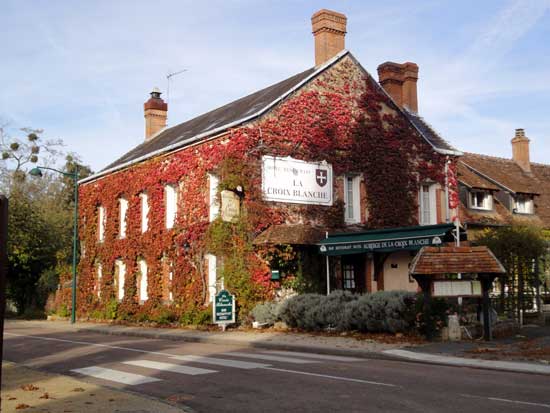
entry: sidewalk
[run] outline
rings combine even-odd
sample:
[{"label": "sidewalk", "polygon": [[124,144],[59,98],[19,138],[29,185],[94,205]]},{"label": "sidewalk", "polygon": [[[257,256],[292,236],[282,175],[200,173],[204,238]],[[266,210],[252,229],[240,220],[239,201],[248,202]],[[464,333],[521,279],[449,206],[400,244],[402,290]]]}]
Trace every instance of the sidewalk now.
[{"label": "sidewalk", "polygon": [[[493,352],[494,360],[477,359],[475,351],[470,353],[471,349],[492,346],[499,349],[503,341],[490,343],[478,342],[437,342],[415,345],[405,341],[393,340],[386,342],[371,340],[361,340],[348,336],[321,335],[291,332],[263,331],[238,331],[218,332],[177,329],[127,326],[79,322],[75,325],[71,325],[64,321],[7,321],[8,326],[26,322],[29,326],[62,330],[89,332],[111,335],[129,336],[169,340],[241,346],[274,350],[285,350],[389,360],[393,360],[507,371],[550,375],[550,364],[509,360],[504,358],[505,353]],[[550,334],[537,338],[550,342]]]},{"label": "sidewalk", "polygon": [[180,408],[129,392],[111,389],[95,385],[66,376],[47,373],[27,368],[11,362],[4,362],[2,366],[2,412],[15,412],[38,411],[47,413],[70,412],[128,412],[151,413],[175,413],[190,412],[192,411]]}]

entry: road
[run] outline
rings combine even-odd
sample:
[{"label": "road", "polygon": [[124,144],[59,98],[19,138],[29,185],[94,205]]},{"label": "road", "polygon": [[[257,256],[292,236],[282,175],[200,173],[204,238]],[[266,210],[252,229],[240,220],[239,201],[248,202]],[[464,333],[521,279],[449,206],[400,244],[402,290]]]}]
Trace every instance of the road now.
[{"label": "road", "polygon": [[72,376],[104,386],[122,389],[189,407],[197,412],[375,412],[458,412],[481,411],[485,413],[510,411],[525,412],[550,411],[550,376],[513,373],[392,361],[253,349],[243,347],[116,336],[61,330],[54,328],[39,328],[7,323],[5,334],[4,359],[40,370]]}]

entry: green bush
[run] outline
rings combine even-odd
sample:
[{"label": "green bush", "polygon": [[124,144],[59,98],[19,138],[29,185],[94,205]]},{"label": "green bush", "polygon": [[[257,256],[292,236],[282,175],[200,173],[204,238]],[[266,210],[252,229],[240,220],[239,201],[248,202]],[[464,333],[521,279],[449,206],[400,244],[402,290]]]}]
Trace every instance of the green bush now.
[{"label": "green bush", "polygon": [[258,304],[252,309],[251,313],[255,321],[261,323],[274,324],[278,320],[279,316],[279,304],[274,302],[267,302]]},{"label": "green bush", "polygon": [[70,311],[67,306],[66,304],[62,304],[58,310],[57,313],[58,316],[63,317],[69,317],[70,315]]},{"label": "green bush", "polygon": [[199,307],[194,307],[183,313],[179,319],[179,323],[184,326],[189,325],[207,325],[212,323],[212,305],[203,308]]},{"label": "green bush", "polygon": [[324,296],[317,294],[304,294],[289,298],[281,304],[280,313],[280,318],[290,327],[308,329],[312,329],[310,325],[305,318],[305,313],[319,304],[324,297]]},{"label": "green bush", "polygon": [[118,308],[119,304],[117,300],[115,299],[111,299],[107,304],[105,310],[105,318],[108,319],[116,319],[118,314]]},{"label": "green bush", "polygon": [[402,291],[383,291],[370,294],[358,295],[343,291],[336,291],[328,296],[324,296],[316,294],[308,294],[292,297],[281,304],[278,315],[288,326],[313,331],[333,328],[339,331],[355,330],[363,332],[385,332],[394,333],[408,331],[415,328],[416,312],[416,294]]}]

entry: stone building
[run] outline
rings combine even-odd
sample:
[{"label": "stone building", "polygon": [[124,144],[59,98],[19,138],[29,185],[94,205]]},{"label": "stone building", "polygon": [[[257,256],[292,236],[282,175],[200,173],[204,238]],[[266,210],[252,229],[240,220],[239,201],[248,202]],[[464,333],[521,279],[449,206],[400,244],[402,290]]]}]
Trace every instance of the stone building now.
[{"label": "stone building", "polygon": [[88,313],[101,310],[114,299],[130,317],[168,306],[176,311],[206,304],[223,282],[242,303],[268,297],[284,287],[323,291],[340,288],[361,292],[383,289],[417,289],[415,282],[408,277],[408,265],[419,247],[453,241],[453,221],[458,215],[457,161],[461,153],[452,147],[418,115],[417,86],[419,69],[416,64],[387,62],[379,65],[377,82],[345,47],[346,15],[322,9],[312,16],[315,66],[278,83],[175,126],[166,127],[168,107],[156,88],[145,105],[145,141],[98,173],[80,182],[82,254],[79,271],[79,312]]}]

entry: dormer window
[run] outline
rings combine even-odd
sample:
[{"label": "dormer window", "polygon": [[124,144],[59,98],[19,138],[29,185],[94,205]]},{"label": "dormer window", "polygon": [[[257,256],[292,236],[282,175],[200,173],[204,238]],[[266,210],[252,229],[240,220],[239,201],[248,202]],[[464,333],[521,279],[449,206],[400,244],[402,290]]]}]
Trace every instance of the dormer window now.
[{"label": "dormer window", "polygon": [[491,193],[486,191],[470,191],[470,203],[469,207],[473,209],[488,210],[492,210],[493,206],[492,197]]},{"label": "dormer window", "polygon": [[532,196],[521,194],[516,196],[515,203],[514,213],[525,214],[533,214],[534,212],[534,202]]}]

